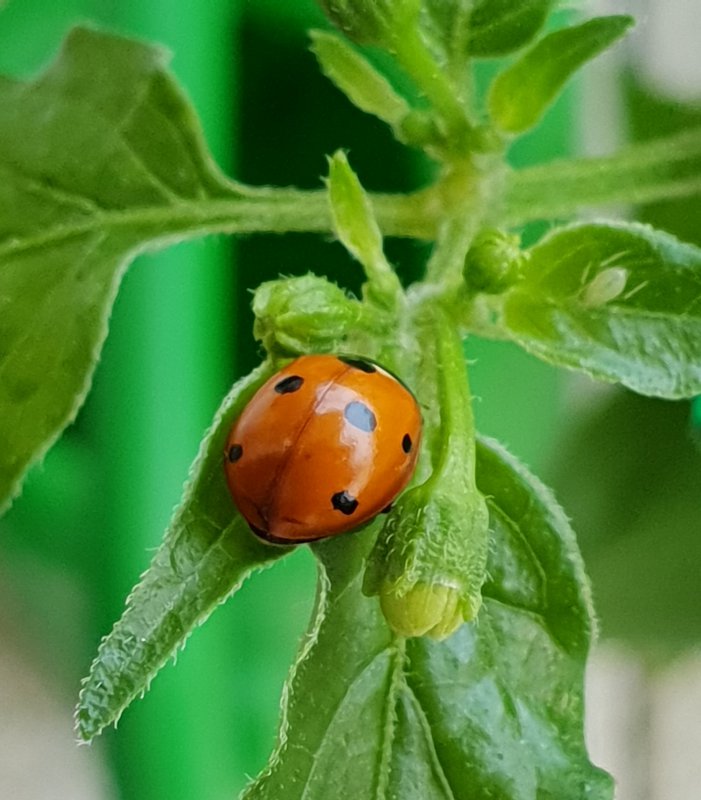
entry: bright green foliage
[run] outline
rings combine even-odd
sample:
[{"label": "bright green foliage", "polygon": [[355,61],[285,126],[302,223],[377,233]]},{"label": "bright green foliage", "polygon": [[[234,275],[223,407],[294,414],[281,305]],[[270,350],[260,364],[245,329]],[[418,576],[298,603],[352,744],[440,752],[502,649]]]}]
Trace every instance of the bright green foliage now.
[{"label": "bright green foliage", "polygon": [[70,34],[56,63],[30,84],[0,79],[0,245],[0,470],[0,512],[17,493],[28,467],[42,456],[81,407],[107,332],[107,321],[124,270],[139,251],[215,231],[290,229],[284,218],[307,217],[299,228],[329,228],[330,216],[325,193],[301,199],[298,192],[244,191],[220,174],[206,150],[197,118],[166,68],[168,54],[157,48],[80,28]]},{"label": "bright green foliage", "polygon": [[454,84],[466,81],[466,68],[469,58],[469,42],[471,34],[471,16],[473,12],[472,0],[430,0],[422,5],[422,21],[428,43],[438,60],[443,63]]},{"label": "bright green foliage", "polygon": [[619,382],[642,394],[671,398],[687,397],[701,392],[701,250],[666,234],[638,224],[602,223],[579,225],[554,232],[531,250],[523,281],[505,296],[502,323],[510,336],[535,355],[556,364],[583,371],[600,379]]},{"label": "bright green foliage", "polygon": [[[420,146],[439,164],[433,184],[406,196],[368,195],[342,153],[332,157],[326,191],[243,187],[224,178],[209,159],[194,113],[167,72],[162,50],[81,29],[71,34],[58,61],[33,83],[0,82],[0,443],[0,507],[16,493],[22,476],[73,418],[84,396],[104,337],[111,304],[126,264],[139,250],[206,233],[314,231],[335,235],[363,266],[367,279],[361,300],[312,275],[263,284],[255,295],[256,334],[269,352],[263,366],[233,388],[205,439],[180,506],[150,569],[130,597],[123,617],[103,642],[80,698],[78,733],[87,740],[115,719],[193,630],[250,572],[289,552],[257,541],[234,510],[221,470],[226,432],[245,402],[279,360],[301,353],[340,349],[375,356],[410,382],[423,409],[424,436],[415,485],[399,500],[381,535],[376,521],[359,533],[314,546],[322,575],[315,619],[288,685],[279,744],[267,770],[247,791],[248,800],[334,800],[341,797],[383,800],[610,800],[611,780],[588,762],[583,741],[582,678],[593,626],[588,588],[571,530],[548,491],[495,443],[476,440],[460,340],[463,333],[510,338],[543,359],[651,394],[673,398],[701,392],[701,252],[640,224],[600,223],[557,229],[524,255],[506,229],[533,219],[568,216],[583,205],[689,196],[701,188],[701,137],[698,130],[601,159],[577,160],[510,172],[503,159],[503,136],[483,121],[470,85],[470,58],[513,52],[536,37],[552,0],[322,0],[330,19],[356,43],[382,46],[415,88],[412,109],[356,50],[331,34],[315,33],[314,49],[325,73],[360,107],[389,123],[400,140]],[[546,36],[496,78],[487,100],[495,127],[510,135],[535,125],[571,73],[626,32],[629,17],[599,18]],[[384,253],[388,234],[434,240],[425,279],[404,291]]]},{"label": "bright green foliage", "polygon": [[205,151],[197,121],[174,82],[163,71],[166,58],[161,50],[79,29],[69,36],[58,62],[30,85],[4,80],[0,84],[0,255],[0,372],[0,510],[7,506],[28,466],[42,456],[77,412],[85,396],[106,334],[110,309],[127,261],[148,241],[169,239],[177,229],[177,209],[200,196],[230,192]]},{"label": "bright green foliage", "polygon": [[328,18],[347,36],[356,43],[391,46],[415,20],[419,10],[420,0],[318,0]]},{"label": "bright green foliage", "polygon": [[356,107],[381,119],[390,126],[396,138],[403,143],[420,147],[430,144],[439,136],[433,116],[421,108],[412,108],[404,97],[398,94],[386,78],[355,48],[345,42],[341,37],[318,30],[310,31],[312,43],[311,47],[323,72],[348,98]]},{"label": "bright green foliage", "polygon": [[384,271],[392,271],[384,256],[381,234],[368,199],[357,177],[350,167],[344,152],[338,151],[329,161],[328,188],[334,227],[339,238],[349,252],[367,269],[373,269],[379,266]]},{"label": "bright green foliage", "polygon": [[463,278],[469,291],[479,291],[491,294],[498,294],[505,291],[519,279],[527,257],[520,249],[520,236],[494,229],[483,229],[474,239],[465,257],[463,272]]},{"label": "bright green foliage", "polygon": [[492,57],[507,54],[527,44],[538,32],[543,25],[553,4],[552,0],[428,0],[424,5],[426,29],[432,43],[450,69],[464,68],[469,57]]},{"label": "bright green foliage", "polygon": [[591,635],[590,601],[572,532],[549,492],[492,441],[479,443],[477,465],[481,491],[488,496],[493,536],[484,603],[477,625],[465,625],[440,645],[424,638],[406,640],[392,636],[376,604],[360,593],[365,559],[377,528],[315,546],[321,573],[315,618],[285,693],[286,702],[278,745],[267,769],[243,795],[244,800],[323,800],[345,797],[415,800],[535,800],[546,797],[606,800],[612,796],[611,780],[587,760],[581,729],[583,661]]},{"label": "bright green foliage", "polygon": [[406,100],[397,94],[385,77],[379,74],[368,61],[340,37],[323,31],[316,30],[311,32],[312,49],[324,74],[361,110],[374,115],[396,129],[410,112],[410,108]]},{"label": "bright green foliage", "polygon": [[396,301],[401,288],[396,274],[384,256],[382,237],[369,200],[357,177],[350,167],[344,153],[339,151],[330,159],[328,183],[329,199],[335,232],[348,251],[362,264],[369,280],[365,287],[368,298],[376,301],[382,305],[391,305]]},{"label": "bright green foliage", "polygon": [[624,34],[634,21],[629,16],[612,16],[592,19],[580,25],[554,32],[548,35],[498,76],[491,85],[489,96],[489,110],[494,123],[502,130],[509,133],[520,133],[535,125],[572,73],[589,60],[603,51]]},{"label": "bright green foliage", "polygon": [[111,632],[103,641],[82,688],[76,718],[78,736],[87,742],[106,726],[117,721],[126,706],[147,689],[154,674],[182,647],[193,628],[205,620],[213,609],[235,591],[254,569],[263,567],[290,551],[265,544],[252,535],[242,517],[236,513],[225,482],[222,465],[226,439],[231,425],[255,391],[272,373],[271,363],[266,363],[236,384],[224,401],[203,441],[182,500],[149,569],[128,599],[126,610]]},{"label": "bright green foliage", "polygon": [[473,5],[470,20],[469,51],[472,56],[481,57],[489,57],[506,54],[527,44],[541,29],[554,3],[553,0],[477,0]]}]

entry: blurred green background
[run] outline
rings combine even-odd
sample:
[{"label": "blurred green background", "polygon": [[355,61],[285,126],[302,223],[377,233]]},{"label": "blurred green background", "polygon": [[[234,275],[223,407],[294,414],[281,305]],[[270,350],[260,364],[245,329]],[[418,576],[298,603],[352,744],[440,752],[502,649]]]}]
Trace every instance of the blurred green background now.
[{"label": "blurred green background", "polygon": [[[0,526],[0,631],[12,628],[57,695],[72,703],[99,641],[120,614],[126,596],[158,544],[203,433],[228,385],[260,359],[251,335],[250,290],[263,280],[310,270],[328,275],[351,290],[359,288],[360,274],[339,245],[317,236],[295,235],[229,240],[215,237],[140,258],[128,273],[114,311],[110,334],[91,394],[77,421],[31,477],[22,496]],[[307,47],[306,28],[325,24],[313,0],[280,0],[187,2],[96,0],[11,0],[0,14],[0,73],[29,76],[54,55],[67,28],[87,19],[115,31],[160,42],[173,52],[172,68],[192,98],[218,163],[242,181],[317,187],[326,169],[325,155],[343,146],[368,189],[403,190],[419,185],[431,169],[417,154],[398,147],[382,124],[356,111],[320,74]],[[508,345],[468,341],[466,355],[474,362],[472,382],[480,431],[498,437],[538,473],[557,486],[585,532],[584,544],[604,606],[603,629],[647,641],[652,592],[641,619],[631,621],[630,609],[639,608],[640,574],[612,571],[608,554],[614,546],[620,560],[635,551],[636,515],[627,514],[644,494],[660,518],[646,534],[652,549],[638,570],[654,572],[654,545],[661,535],[676,536],[675,504],[682,503],[693,531],[699,532],[698,454],[688,443],[688,405],[642,401],[621,392],[582,404],[576,425],[571,419],[572,386],[566,377]],[[304,548],[250,582],[196,633],[173,667],[164,668],[146,697],[125,712],[117,730],[106,731],[97,751],[107,759],[119,800],[218,800],[232,797],[264,764],[273,744],[282,684],[312,606],[315,577],[310,553]],[[572,113],[576,86],[553,109],[539,129],[512,152],[514,164],[542,161],[572,152],[576,138]],[[419,243],[390,240],[386,249],[406,282],[420,274],[427,248]],[[651,118],[673,127],[675,111],[645,113],[644,104],[652,101],[631,82],[629,89],[638,136],[653,134]],[[688,238],[698,235],[698,206],[682,215],[668,204],[647,214]],[[697,612],[686,613],[683,642],[697,640],[701,622]],[[698,582],[688,578],[674,613],[698,596]],[[659,477],[641,482],[640,475],[672,476],[668,493],[660,501]],[[680,502],[675,466],[683,463],[685,482]],[[667,579],[674,580],[678,550],[671,550]],[[654,618],[663,638],[669,630],[668,615]],[[615,600],[622,584],[630,597],[623,606]],[[636,442],[640,452],[620,460]],[[698,572],[701,555],[694,553],[691,563]],[[660,462],[657,441],[667,443]],[[617,537],[609,536],[614,512]]]}]

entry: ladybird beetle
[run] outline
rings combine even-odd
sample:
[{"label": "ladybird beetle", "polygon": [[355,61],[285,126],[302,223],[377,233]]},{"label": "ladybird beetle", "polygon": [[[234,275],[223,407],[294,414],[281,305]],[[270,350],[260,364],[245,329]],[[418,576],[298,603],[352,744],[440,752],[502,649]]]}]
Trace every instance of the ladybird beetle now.
[{"label": "ladybird beetle", "polygon": [[400,381],[376,363],[353,357],[326,355],[300,356],[267,381],[249,401],[228,436],[225,453],[225,475],[233,500],[255,534],[273,543],[288,544],[317,540],[355,528],[387,508],[410,479],[416,463],[421,434],[421,416],[415,397]]}]

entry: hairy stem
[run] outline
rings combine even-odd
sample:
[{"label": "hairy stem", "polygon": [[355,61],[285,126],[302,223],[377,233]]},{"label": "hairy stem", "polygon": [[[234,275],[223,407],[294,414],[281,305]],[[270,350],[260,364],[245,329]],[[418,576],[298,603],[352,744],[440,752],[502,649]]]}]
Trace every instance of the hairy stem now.
[{"label": "hairy stem", "polygon": [[538,219],[570,217],[583,208],[619,203],[638,204],[693,195],[701,192],[701,128],[695,128],[676,135],[631,145],[612,156],[557,161],[512,173],[507,185],[504,210],[505,222],[512,226]]},{"label": "hairy stem", "polygon": [[438,65],[414,27],[409,27],[398,36],[394,44],[397,61],[408,73],[442,119],[446,128],[446,139],[458,142],[462,145],[466,144],[472,129],[465,112],[444,72]]},{"label": "hairy stem", "polygon": [[[537,219],[572,217],[578,209],[617,203],[641,203],[701,194],[701,127],[672,136],[634,145],[614,155],[601,158],[563,160],[514,172],[505,181],[501,224],[515,226]],[[257,188],[231,183],[231,196],[183,202],[168,206],[143,207],[126,210],[101,210],[69,226],[63,223],[0,242],[0,258],[77,236],[93,234],[117,234],[142,228],[145,240],[163,244],[213,233],[302,232],[334,233],[326,191],[271,187]],[[445,179],[426,189],[407,195],[374,194],[368,195],[383,235],[430,240],[438,238],[438,223],[452,206],[454,216],[464,200],[463,221],[449,221],[442,235],[447,239],[470,237],[473,232],[460,226],[470,219],[479,222],[481,205],[499,205],[499,200],[481,198],[474,180],[461,179],[448,188]],[[430,269],[429,280],[439,280],[456,269],[437,255]]]}]

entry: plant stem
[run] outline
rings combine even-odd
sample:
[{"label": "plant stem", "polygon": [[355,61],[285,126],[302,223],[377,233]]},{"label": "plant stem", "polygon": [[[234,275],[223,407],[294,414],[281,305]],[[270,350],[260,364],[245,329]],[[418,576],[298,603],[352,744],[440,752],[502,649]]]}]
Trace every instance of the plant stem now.
[{"label": "plant stem", "polygon": [[461,274],[465,256],[478,226],[478,221],[475,217],[462,216],[449,219],[439,231],[436,246],[427,266],[426,280],[430,283],[437,284],[443,284],[443,288],[448,291],[461,281]]},{"label": "plant stem", "polygon": [[441,69],[419,35],[415,25],[402,30],[394,41],[394,53],[398,62],[415,82],[442,119],[446,128],[445,134],[456,150],[464,152],[472,130],[464,108],[458,100],[445,72]]},{"label": "plant stem", "polygon": [[582,208],[619,203],[644,203],[687,196],[701,192],[701,128],[694,128],[675,135],[632,145],[610,156],[556,161],[512,173],[507,184],[504,213],[506,225],[514,226],[538,219],[571,217]]},{"label": "plant stem", "polygon": [[440,432],[437,451],[434,455],[433,472],[426,485],[430,487],[452,475],[473,488],[475,484],[475,430],[471,396],[461,339],[455,324],[442,308],[433,307],[430,312],[428,331],[435,347],[436,379],[440,412]]},{"label": "plant stem", "polygon": [[[508,177],[504,196],[502,222],[505,226],[517,226],[533,220],[572,217],[579,208],[629,202],[641,203],[701,194],[701,127],[676,135],[631,146],[616,154],[604,158],[564,160],[515,172]],[[250,187],[224,181],[222,195],[228,190],[229,196],[122,210],[100,210],[71,225],[60,224],[0,242],[0,258],[42,247],[73,237],[100,234],[123,236],[157,246],[213,233],[240,233],[333,232],[326,192],[273,187]],[[452,176],[413,194],[369,194],[382,234],[428,240],[439,237],[447,243],[437,250],[429,266],[428,279],[437,282],[457,271],[458,259],[463,256],[478,221],[473,215],[487,212],[475,171],[462,173],[455,164]],[[438,221],[446,218],[452,208],[454,217],[438,232]],[[460,218],[454,209],[463,204]]]}]

